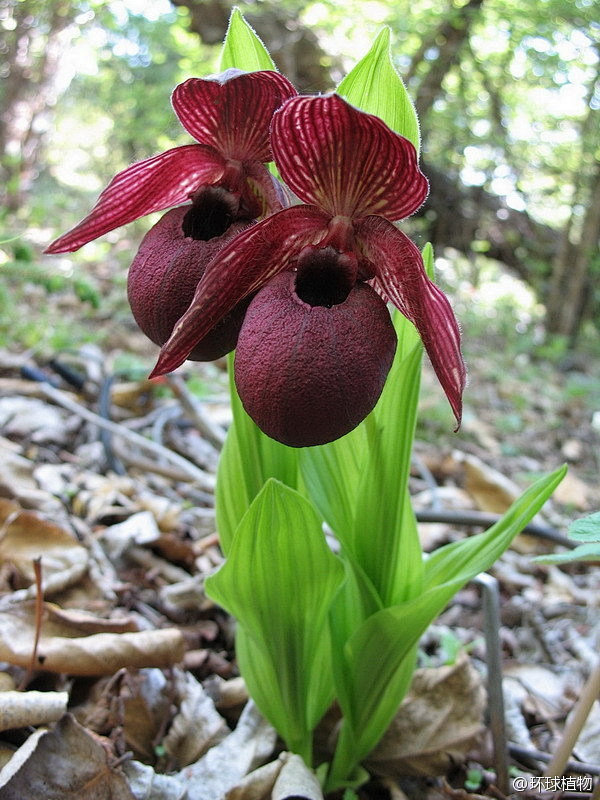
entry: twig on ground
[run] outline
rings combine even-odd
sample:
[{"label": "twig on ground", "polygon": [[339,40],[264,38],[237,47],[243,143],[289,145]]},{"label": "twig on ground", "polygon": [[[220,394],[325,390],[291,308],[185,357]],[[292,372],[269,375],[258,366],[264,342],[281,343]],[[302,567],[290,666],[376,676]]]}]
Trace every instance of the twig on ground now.
[{"label": "twig on ground", "polygon": [[61,391],[47,384],[40,384],[40,388],[45,397],[89,422],[118,436],[135,446],[147,451],[158,457],[168,461],[180,468],[190,480],[195,482],[202,488],[208,491],[214,491],[215,483],[215,477],[196,466],[186,459],[155,442],[151,441],[119,424],[105,419],[68,397]]},{"label": "twig on ground", "polygon": [[582,729],[594,703],[600,696],[600,659],[589,676],[583,689],[580,697],[574,709],[573,715],[565,727],[563,735],[555,754],[546,771],[546,777],[562,776],[565,770],[570,756],[574,749]]},{"label": "twig on ground", "polygon": [[188,414],[199,431],[203,434],[205,438],[219,450],[222,448],[226,437],[226,432],[218,425],[211,420],[209,416],[205,413],[200,404],[195,401],[188,390],[182,378],[178,375],[171,374],[167,376],[167,382],[173,392],[180,402],[182,406]]}]

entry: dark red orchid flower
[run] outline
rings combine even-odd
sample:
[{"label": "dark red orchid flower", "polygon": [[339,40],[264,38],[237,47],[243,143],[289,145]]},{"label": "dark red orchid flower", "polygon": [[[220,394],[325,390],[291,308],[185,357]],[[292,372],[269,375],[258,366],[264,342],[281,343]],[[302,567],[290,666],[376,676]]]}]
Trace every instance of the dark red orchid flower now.
[{"label": "dark red orchid flower", "polygon": [[[283,208],[282,191],[265,166],[272,158],[269,140],[269,125],[274,111],[296,92],[287,79],[273,71],[246,73],[231,69],[218,76],[201,79],[192,78],[177,86],[173,93],[172,104],[181,124],[199,143],[177,147],[128,167],[117,175],[101,195],[91,213],[74,228],[47,247],[46,253],[59,253],[72,251],[113,229],[147,214],[184,203],[166,214],[147,234],[129,272],[128,295],[133,314],[140,328],[155,343],[161,345],[168,339],[175,323],[189,306],[206,265],[222,247],[238,233],[259,218]],[[212,360],[234,349],[247,300],[223,318],[208,336],[197,342],[189,357],[199,360]]]},{"label": "dark red orchid flower", "polygon": [[[375,321],[377,304],[387,312],[382,297],[391,301],[417,328],[459,424],[465,376],[458,324],[445,294],[427,277],[419,249],[392,223],[413,213],[425,200],[429,184],[418,167],[416,150],[410,141],[390,130],[381,119],[356,109],[337,95],[290,98],[273,117],[270,143],[281,177],[303,203],[280,211],[238,235],[208,266],[191,304],[163,348],[153,375],[161,375],[178,367],[198,341],[243,298],[259,290],[249,308],[239,338],[236,359],[236,384],[247,411],[265,432],[288,445],[302,446],[331,440],[354,428],[374,406],[387,376],[395,344],[391,322]],[[289,270],[294,277],[268,284],[274,277]]]}]

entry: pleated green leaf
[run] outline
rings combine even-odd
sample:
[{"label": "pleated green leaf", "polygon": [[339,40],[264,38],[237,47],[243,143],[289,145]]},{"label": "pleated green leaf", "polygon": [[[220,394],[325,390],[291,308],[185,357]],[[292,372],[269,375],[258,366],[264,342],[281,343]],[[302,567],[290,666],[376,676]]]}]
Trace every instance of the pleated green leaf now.
[{"label": "pleated green leaf", "polygon": [[229,24],[220,59],[220,67],[221,71],[231,68],[235,68],[247,71],[276,70],[275,65],[265,46],[251,26],[250,26],[236,6],[231,12]]},{"label": "pleated green leaf", "polygon": [[285,739],[289,747],[310,761],[311,732],[333,699],[331,656],[327,617],[330,604],[344,577],[343,565],[327,546],[322,530],[320,518],[310,503],[297,492],[272,478],[255,498],[235,533],[227,561],[206,583],[207,593],[218,603],[239,620],[240,632],[238,656],[242,673],[259,708]]},{"label": "pleated green leaf", "polygon": [[417,115],[403,82],[393,65],[390,48],[390,29],[386,27],[380,31],[368,53],[362,58],[341,82],[336,89],[337,93],[362,110],[380,117],[390,128],[410,140],[418,152],[420,147],[420,135]]}]

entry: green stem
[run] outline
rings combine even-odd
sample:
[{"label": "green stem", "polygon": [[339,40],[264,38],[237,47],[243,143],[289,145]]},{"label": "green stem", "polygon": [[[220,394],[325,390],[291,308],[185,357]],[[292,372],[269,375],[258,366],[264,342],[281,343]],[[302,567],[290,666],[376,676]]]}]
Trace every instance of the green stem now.
[{"label": "green stem", "polygon": [[346,720],[342,720],[341,726],[333,758],[325,781],[324,792],[326,794],[342,787],[347,786],[350,781],[350,777],[355,771],[359,764],[360,758],[357,756],[354,742],[349,741],[349,727]]}]

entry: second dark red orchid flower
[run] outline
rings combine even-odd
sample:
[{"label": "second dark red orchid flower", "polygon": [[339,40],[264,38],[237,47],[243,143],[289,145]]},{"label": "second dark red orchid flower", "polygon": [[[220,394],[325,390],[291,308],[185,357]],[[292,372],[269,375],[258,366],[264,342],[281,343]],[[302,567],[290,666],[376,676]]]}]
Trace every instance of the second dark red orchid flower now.
[{"label": "second dark red orchid flower", "polygon": [[199,284],[192,302],[163,349],[153,375],[165,374],[181,364],[199,340],[243,299],[258,291],[248,310],[239,337],[236,358],[236,384],[247,411],[267,434],[291,446],[320,444],[335,439],[354,428],[374,406],[383,387],[395,350],[395,335],[382,297],[390,301],[416,326],[459,423],[465,377],[458,325],[446,296],[426,275],[420,251],[393,223],[412,214],[424,201],[429,183],[418,168],[416,149],[407,139],[394,133],[378,118],[360,111],[336,95],[290,98],[273,116],[270,145],[281,177],[302,203],[282,210],[237,235],[213,258]]}]

